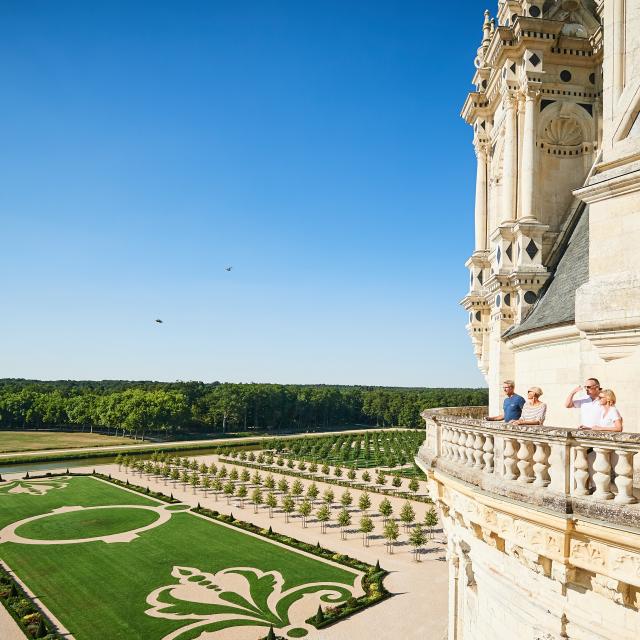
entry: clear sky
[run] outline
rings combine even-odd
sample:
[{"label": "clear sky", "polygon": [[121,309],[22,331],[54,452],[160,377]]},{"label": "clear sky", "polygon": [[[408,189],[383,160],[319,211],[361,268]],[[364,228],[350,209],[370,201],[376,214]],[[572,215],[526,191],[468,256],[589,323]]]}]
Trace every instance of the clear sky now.
[{"label": "clear sky", "polygon": [[259,0],[47,1],[3,0],[0,4],[0,269],[2,288],[0,323],[0,377],[184,380],[362,384],[404,386],[484,386],[465,330],[466,312],[457,304],[467,291],[468,275],[463,263],[472,251],[475,164],[470,129],[458,116],[473,74],[473,59],[481,37],[483,4],[469,0],[450,5],[428,1],[327,0],[322,2]]}]

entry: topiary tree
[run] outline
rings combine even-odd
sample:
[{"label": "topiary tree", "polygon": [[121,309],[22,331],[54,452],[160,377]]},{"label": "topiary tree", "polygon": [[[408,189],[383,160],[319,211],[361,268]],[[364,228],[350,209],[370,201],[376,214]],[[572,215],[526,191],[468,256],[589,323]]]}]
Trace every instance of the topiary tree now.
[{"label": "topiary tree", "polygon": [[364,471],[362,475],[362,480],[367,483],[369,483],[371,480],[371,475],[368,471]]},{"label": "topiary tree", "polygon": [[285,514],[285,520],[288,524],[289,520],[289,516],[295,509],[295,502],[291,496],[287,494],[284,494],[281,499],[281,503],[282,509]]},{"label": "topiary tree", "polygon": [[227,499],[227,505],[231,504],[230,503],[230,500],[233,495],[235,491],[235,485],[230,480],[225,483],[223,487],[223,491]]},{"label": "topiary tree", "polygon": [[273,516],[273,509],[277,507],[277,498],[273,492],[269,492],[266,497],[265,503],[269,510],[269,517],[272,518]]},{"label": "topiary tree", "polygon": [[364,512],[366,513],[371,507],[371,499],[369,493],[365,491],[361,494],[359,499],[358,504],[360,511]]},{"label": "topiary tree", "polygon": [[245,483],[249,482],[251,476],[249,470],[245,468],[240,474],[239,478],[241,482]]},{"label": "topiary tree", "polygon": [[326,525],[329,520],[331,516],[331,512],[329,506],[325,503],[318,508],[316,515],[316,519],[320,522],[321,526],[321,532],[324,534],[326,531]]},{"label": "topiary tree", "polygon": [[289,492],[289,484],[286,478],[282,477],[278,482],[278,490],[283,494],[288,494]]},{"label": "topiary tree", "polygon": [[318,626],[322,624],[324,622],[325,618],[321,605],[319,605],[314,620],[315,625]]},{"label": "topiary tree", "polygon": [[272,474],[267,474],[264,480],[264,484],[265,488],[272,492],[276,485],[276,484],[275,480]]},{"label": "topiary tree", "polygon": [[223,484],[221,479],[215,476],[211,482],[211,488],[213,489],[216,503],[218,500],[218,495],[223,489]]},{"label": "topiary tree", "polygon": [[298,511],[302,519],[303,528],[306,528],[307,524],[307,519],[312,511],[312,506],[310,500],[306,499],[302,500],[298,507]]},{"label": "topiary tree", "polygon": [[393,487],[396,488],[400,488],[402,485],[402,480],[400,476],[398,475],[394,475],[392,482]]},{"label": "topiary tree", "polygon": [[348,508],[351,505],[353,501],[353,497],[351,493],[347,488],[342,494],[340,498],[340,503],[344,509]]},{"label": "topiary tree", "polygon": [[427,537],[420,524],[418,522],[413,528],[409,536],[409,542],[413,548],[414,558],[416,562],[420,562],[420,550],[423,545],[427,542]]},{"label": "topiary tree", "polygon": [[263,495],[261,489],[257,487],[252,490],[251,496],[251,501],[254,506],[254,513],[257,513],[259,505],[263,503]]},{"label": "topiary tree", "polygon": [[387,552],[391,554],[393,553],[393,547],[399,536],[399,529],[398,525],[396,521],[392,519],[389,519],[383,528],[383,535],[386,540],[387,548]]},{"label": "topiary tree", "polygon": [[378,471],[376,477],[376,484],[383,486],[386,484],[386,476],[383,471]]},{"label": "topiary tree", "polygon": [[319,494],[319,490],[315,482],[312,482],[312,483],[308,486],[306,494],[307,496],[311,501],[313,505]]},{"label": "topiary tree", "polygon": [[329,475],[330,471],[330,468],[328,464],[326,463],[324,463],[321,468],[322,473],[325,475]]},{"label": "topiary tree", "polygon": [[346,508],[342,508],[338,515],[337,521],[340,526],[341,530],[341,537],[343,541],[345,537],[345,527],[351,525],[351,516],[349,512]]},{"label": "topiary tree", "polygon": [[436,525],[437,527],[438,521],[438,517],[436,512],[434,508],[432,508],[425,514],[424,523],[427,528],[428,528],[429,538],[433,538],[434,534],[433,530]]},{"label": "topiary tree", "polygon": [[378,509],[379,513],[383,516],[383,526],[386,525],[388,519],[393,512],[393,507],[389,500],[385,497],[380,503]]},{"label": "topiary tree", "polygon": [[374,529],[374,525],[373,521],[371,517],[367,515],[363,515],[360,520],[360,524],[359,529],[363,535],[363,546],[369,547],[369,535]]},{"label": "topiary tree", "polygon": [[236,493],[237,496],[240,500],[240,504],[241,508],[244,508],[244,502],[247,497],[248,494],[248,490],[246,485],[242,484],[238,486]]},{"label": "topiary tree", "polygon": [[302,482],[297,478],[292,484],[291,489],[291,493],[294,498],[298,499],[302,495],[304,490],[304,486]]},{"label": "topiary tree", "polygon": [[415,512],[410,502],[406,501],[403,505],[400,512],[400,518],[403,523],[405,527],[405,533],[407,532],[409,527],[415,519]]},{"label": "topiary tree", "polygon": [[323,492],[323,501],[329,505],[330,506],[331,506],[334,500],[335,496],[334,492],[330,487]]},{"label": "topiary tree", "polygon": [[418,479],[414,477],[410,481],[408,485],[409,490],[414,493],[414,494],[418,492],[420,485]]}]

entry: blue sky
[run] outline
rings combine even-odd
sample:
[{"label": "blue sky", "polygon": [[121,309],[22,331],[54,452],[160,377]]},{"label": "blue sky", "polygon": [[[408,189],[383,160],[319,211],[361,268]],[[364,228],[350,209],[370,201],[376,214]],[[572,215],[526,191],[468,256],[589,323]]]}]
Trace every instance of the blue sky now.
[{"label": "blue sky", "polygon": [[65,2],[5,0],[0,4],[0,198],[2,295],[0,377],[101,378],[434,386],[484,386],[464,326],[467,314],[457,305],[469,282],[464,264],[471,251],[475,165],[470,130],[458,116],[473,74],[473,58],[480,41],[483,6],[470,0],[458,4],[451,18],[435,3],[424,1],[244,1]]}]

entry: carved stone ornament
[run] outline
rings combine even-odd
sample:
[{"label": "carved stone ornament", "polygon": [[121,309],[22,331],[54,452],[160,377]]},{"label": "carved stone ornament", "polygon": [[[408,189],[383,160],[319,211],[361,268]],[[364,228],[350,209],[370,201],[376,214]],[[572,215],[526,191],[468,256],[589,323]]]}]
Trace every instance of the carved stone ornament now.
[{"label": "carved stone ornament", "polygon": [[581,126],[574,118],[566,116],[560,116],[549,121],[544,130],[541,140],[547,147],[567,149],[575,149],[580,147],[583,142],[583,134]]},{"label": "carved stone ornament", "polygon": [[594,544],[572,540],[570,544],[571,553],[571,557],[575,560],[585,565],[589,568],[594,567],[602,570],[606,565],[606,552]]}]

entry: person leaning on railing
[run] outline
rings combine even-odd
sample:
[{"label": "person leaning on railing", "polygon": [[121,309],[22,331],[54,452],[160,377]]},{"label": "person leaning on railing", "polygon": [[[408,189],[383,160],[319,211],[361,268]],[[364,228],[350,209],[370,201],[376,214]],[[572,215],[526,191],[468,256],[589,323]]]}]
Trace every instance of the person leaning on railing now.
[{"label": "person leaning on railing", "polygon": [[523,405],[524,406],[525,402],[524,398],[515,393],[515,382],[512,380],[505,380],[503,383],[503,390],[505,393],[505,397],[503,403],[503,413],[498,416],[487,416],[484,420],[493,421],[498,421],[511,422],[520,419]]},{"label": "person leaning on railing", "polygon": [[543,393],[542,388],[535,386],[528,388],[527,396],[527,400],[523,406],[520,418],[511,422],[511,424],[522,425],[543,425],[546,415],[547,405],[539,400]]},{"label": "person leaning on railing", "polygon": [[620,432],[623,428],[623,419],[615,405],[616,401],[615,393],[610,389],[604,389],[600,391],[599,398],[601,409],[599,423],[591,430]]}]

